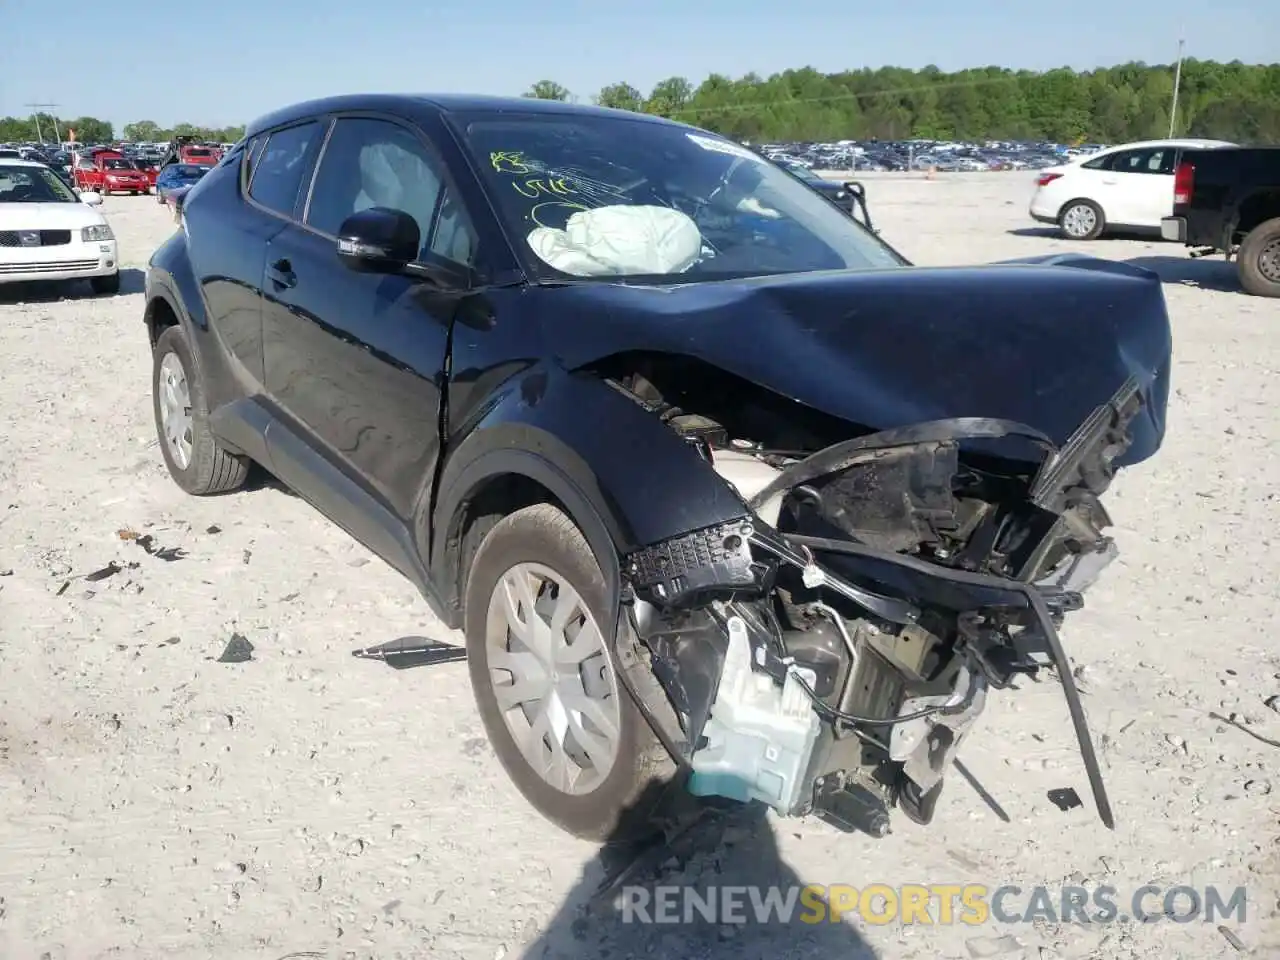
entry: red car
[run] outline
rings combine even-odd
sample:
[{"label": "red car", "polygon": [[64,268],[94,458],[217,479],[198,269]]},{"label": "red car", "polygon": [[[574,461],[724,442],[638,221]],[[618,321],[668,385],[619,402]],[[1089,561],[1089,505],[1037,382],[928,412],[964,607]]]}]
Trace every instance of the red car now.
[{"label": "red car", "polygon": [[216,165],[221,156],[221,151],[216,148],[202,145],[184,144],[178,148],[179,162],[184,164],[210,166]]},{"label": "red car", "polygon": [[77,188],[83,191],[93,191],[103,194],[127,192],[136,195],[149,193],[153,180],[149,175],[120,153],[113,150],[104,149],[78,156],[73,168],[73,174]]}]

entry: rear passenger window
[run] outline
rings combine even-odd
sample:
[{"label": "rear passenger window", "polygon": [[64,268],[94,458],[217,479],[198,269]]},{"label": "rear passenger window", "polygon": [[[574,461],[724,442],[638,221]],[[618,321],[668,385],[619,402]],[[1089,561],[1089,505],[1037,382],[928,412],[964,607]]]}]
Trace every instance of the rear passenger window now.
[{"label": "rear passenger window", "polygon": [[1084,169],[1097,170],[1103,170],[1110,169],[1111,162],[1114,160],[1115,154],[1107,154],[1084,163],[1082,166]]},{"label": "rear passenger window", "polygon": [[293,216],[302,184],[310,166],[309,162],[323,128],[316,121],[304,124],[273,132],[267,138],[264,146],[254,151],[251,161],[249,194],[254,201],[271,210],[285,216]]}]

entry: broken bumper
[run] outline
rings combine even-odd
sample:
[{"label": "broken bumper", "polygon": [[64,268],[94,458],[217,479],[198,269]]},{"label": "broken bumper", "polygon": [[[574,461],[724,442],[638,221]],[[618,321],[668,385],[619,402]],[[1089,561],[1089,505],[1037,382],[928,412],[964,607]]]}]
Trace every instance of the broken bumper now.
[{"label": "broken bumper", "polygon": [[[688,773],[687,788],[696,795],[764,802],[784,816],[816,815],[840,827],[883,836],[895,804],[919,823],[930,822],[945,773],[982,712],[990,688],[1007,689],[1016,677],[1051,667],[1062,686],[1099,816],[1110,829],[1115,823],[1078,693],[1057,629],[1065,614],[1082,607],[1082,594],[1116,556],[1114,542],[1097,531],[1111,522],[1093,495],[1104,489],[1112,461],[1124,453],[1127,426],[1144,406],[1135,380],[1090,416],[1063,447],[1052,450],[1025,486],[1025,500],[1010,513],[1030,517],[1036,536],[1021,538],[1020,552],[1001,554],[1002,574],[989,572],[994,538],[983,561],[966,552],[983,535],[976,525],[963,552],[923,555],[847,537],[783,531],[756,516],[699,530],[633,553],[624,564],[631,624],[676,719],[662,736]],[[836,445],[788,467],[749,500],[754,510],[771,503],[788,484],[820,499],[818,476],[868,466],[878,484],[902,471],[919,479],[932,469],[953,476],[958,438],[1032,437],[1016,423],[976,421],[938,421]],[[852,481],[825,487],[830,497],[865,489]],[[936,501],[917,504],[937,520]],[[1007,529],[1009,523],[992,514],[992,529]],[[901,534],[892,529],[879,535],[892,544]]]}]

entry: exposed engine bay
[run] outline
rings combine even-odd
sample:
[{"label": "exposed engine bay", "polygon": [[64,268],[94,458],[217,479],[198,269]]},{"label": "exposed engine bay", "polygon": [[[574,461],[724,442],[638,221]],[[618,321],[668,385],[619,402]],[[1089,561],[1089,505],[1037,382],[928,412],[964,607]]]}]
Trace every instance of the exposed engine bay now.
[{"label": "exposed engine bay", "polygon": [[1110,828],[1113,820],[1078,694],[1056,629],[1116,553],[1101,499],[1129,442],[1128,426],[1144,403],[1136,381],[1124,382],[1060,447],[1030,425],[990,418],[946,419],[879,431],[860,428],[759,388],[717,381],[714,371],[684,369],[678,357],[618,357],[601,374],[677,432],[744,501],[744,517],[641,549],[623,558],[624,610],[634,631],[637,652],[661,685],[673,723],[658,733],[687,768],[690,793],[765,803],[784,816],[815,815],[842,829],[884,836],[895,806],[918,823],[930,823],[949,766],[982,712],[989,689],[1006,689],[1020,676],[1051,668],[1063,688],[1099,814]]}]

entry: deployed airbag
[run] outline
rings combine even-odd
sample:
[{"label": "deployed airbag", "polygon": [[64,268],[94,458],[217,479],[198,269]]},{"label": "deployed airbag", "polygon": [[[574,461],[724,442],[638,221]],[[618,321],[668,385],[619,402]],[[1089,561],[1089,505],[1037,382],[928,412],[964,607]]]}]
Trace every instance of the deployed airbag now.
[{"label": "deployed airbag", "polygon": [[539,226],[529,234],[527,241],[538,257],[557,270],[577,276],[668,274],[683,272],[697,260],[702,251],[702,237],[694,221],[686,214],[668,207],[633,205],[613,205],[577,212],[570,216],[564,230]]}]

